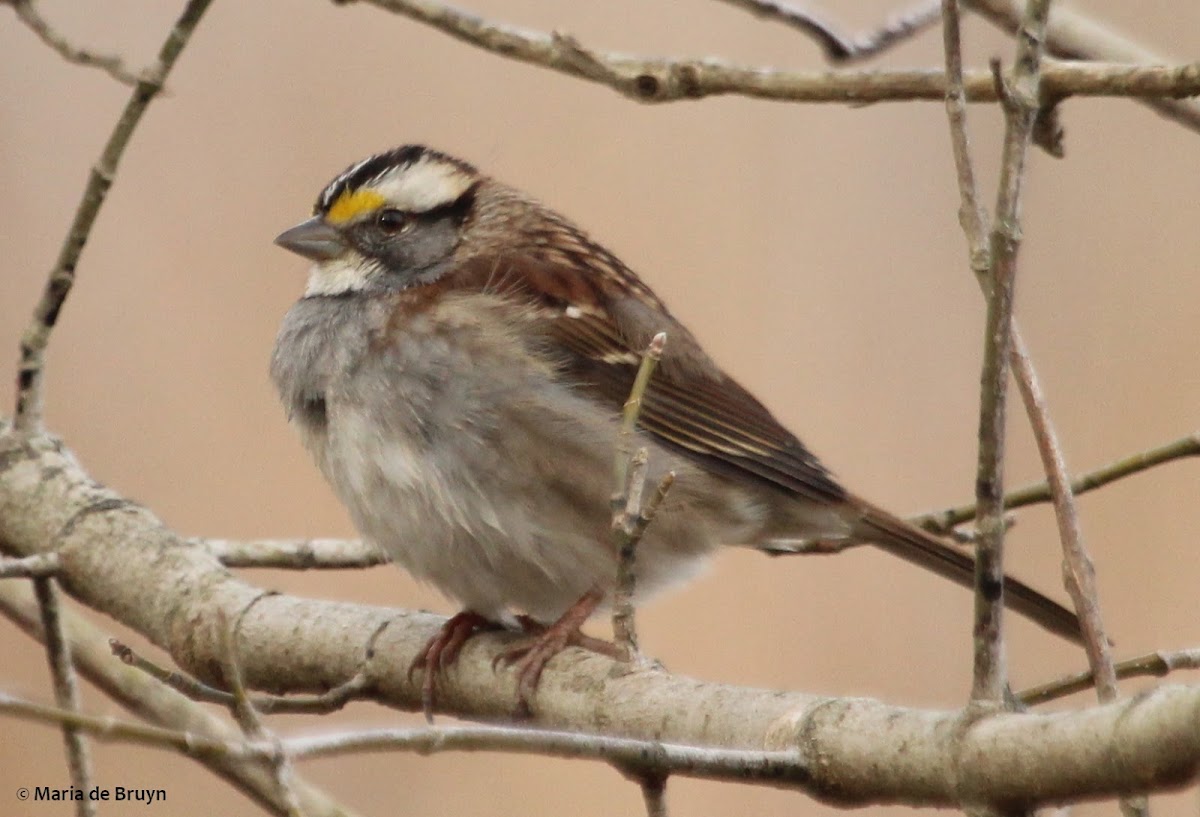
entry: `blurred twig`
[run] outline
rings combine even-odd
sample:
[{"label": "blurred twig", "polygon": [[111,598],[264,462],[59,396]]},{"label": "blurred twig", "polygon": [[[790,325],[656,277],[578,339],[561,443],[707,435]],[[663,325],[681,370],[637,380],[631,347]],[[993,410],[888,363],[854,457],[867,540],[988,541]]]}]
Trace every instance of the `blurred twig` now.
[{"label": "blurred twig", "polygon": [[[151,676],[132,671],[123,664],[112,660],[105,635],[81,616],[64,607],[60,610],[63,627],[70,646],[73,661],[81,675],[112,699],[135,714],[172,731],[183,731],[197,737],[221,741],[226,738],[240,740],[227,723],[184,698]],[[249,796],[271,813],[282,816],[286,813],[282,801],[278,800],[273,779],[255,764],[199,753],[199,762]],[[36,602],[25,589],[13,583],[0,584],[0,613],[35,639],[45,639]],[[309,784],[300,781],[297,786],[304,811],[308,817],[354,817],[354,812]]]},{"label": "blurred twig", "polygon": [[23,558],[15,559],[0,558],[0,579],[13,578],[34,578],[50,576],[57,572],[59,563],[58,555],[54,553],[43,553]]},{"label": "blurred twig", "polygon": [[[1133,454],[1075,478],[1071,484],[1072,492],[1077,495],[1088,492],[1159,465],[1179,459],[1200,456],[1200,432],[1195,432],[1161,446]],[[910,521],[935,532],[947,531],[957,525],[970,520],[976,515],[976,503],[968,503],[963,505],[914,517]],[[1018,488],[1005,496],[1005,506],[1008,510],[1049,501],[1051,497],[1049,484],[1045,481]]]},{"label": "blurred twig", "polygon": [[[33,578],[34,590],[40,612],[44,642],[49,662],[56,702],[60,708],[70,712],[80,712],[81,701],[69,644],[66,638],[62,620],[59,594],[52,577],[42,576]],[[92,767],[89,746],[81,731],[73,725],[63,722],[62,728],[72,786],[83,792],[91,791]],[[87,798],[74,801],[76,814],[80,817],[90,817],[96,813],[95,802]]]},{"label": "blurred twig", "polygon": [[759,17],[788,25],[814,40],[822,49],[827,60],[834,63],[864,60],[873,57],[906,40],[935,23],[939,17],[941,0],[922,0],[919,4],[893,15],[876,29],[864,33],[849,35],[840,32],[837,26],[816,12],[796,4],[774,0],[721,0]]},{"label": "blurred twig", "polygon": [[71,44],[64,35],[57,31],[40,15],[34,0],[0,0],[0,4],[8,4],[12,6],[19,19],[35,33],[41,40],[69,62],[101,70],[120,83],[133,86],[150,75],[144,71],[137,75],[126,68],[121,58],[115,55],[97,53]]},{"label": "blurred twig", "polygon": [[61,309],[74,283],[77,264],[99,211],[114,180],[120,160],[136,127],[149,104],[162,89],[165,80],[212,0],[188,0],[182,13],[168,34],[159,52],[156,66],[139,79],[97,162],[92,168],[85,189],[33,317],[21,338],[14,427],[19,431],[39,430],[42,422],[44,361],[47,345]]}]

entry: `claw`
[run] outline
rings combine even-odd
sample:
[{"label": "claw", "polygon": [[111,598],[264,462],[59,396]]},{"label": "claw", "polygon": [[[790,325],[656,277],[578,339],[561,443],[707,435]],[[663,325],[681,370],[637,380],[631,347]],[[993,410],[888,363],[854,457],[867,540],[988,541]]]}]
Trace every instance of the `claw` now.
[{"label": "claw", "polygon": [[609,643],[581,634],[580,628],[598,606],[603,597],[603,592],[595,588],[586,593],[577,601],[553,624],[546,626],[526,616],[517,617],[519,622],[529,637],[508,646],[493,659],[493,670],[501,665],[516,667],[518,697],[516,714],[520,717],[532,714],[531,705],[542,673],[548,661],[568,646],[579,646],[614,657],[619,655],[619,648]]},{"label": "claw", "polygon": [[467,610],[458,613],[448,619],[414,659],[408,669],[407,678],[411,684],[418,669],[423,672],[421,687],[422,710],[428,723],[432,723],[435,700],[435,684],[437,674],[445,670],[456,661],[464,645],[471,635],[480,630],[497,629],[500,625],[473,611]]}]

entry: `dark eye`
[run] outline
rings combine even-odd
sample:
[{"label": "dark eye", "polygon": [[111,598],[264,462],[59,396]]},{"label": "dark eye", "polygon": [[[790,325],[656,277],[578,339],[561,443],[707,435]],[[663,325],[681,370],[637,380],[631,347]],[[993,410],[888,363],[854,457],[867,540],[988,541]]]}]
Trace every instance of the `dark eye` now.
[{"label": "dark eye", "polygon": [[375,218],[375,222],[377,226],[386,232],[395,233],[402,231],[409,224],[409,218],[408,214],[400,210],[389,208],[379,210]]}]

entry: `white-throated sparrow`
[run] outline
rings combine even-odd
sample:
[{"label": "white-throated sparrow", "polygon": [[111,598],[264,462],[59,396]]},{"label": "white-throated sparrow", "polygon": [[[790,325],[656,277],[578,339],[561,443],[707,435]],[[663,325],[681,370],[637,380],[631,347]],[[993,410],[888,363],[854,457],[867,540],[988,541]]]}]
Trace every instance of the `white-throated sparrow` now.
[{"label": "white-throated sparrow", "polygon": [[[611,477],[619,414],[647,342],[660,330],[668,334],[666,351],[643,402],[638,443],[650,450],[650,481],[673,469],[679,477],[638,550],[638,600],[691,575],[704,557],[722,544],[747,545],[778,554],[800,539],[862,539],[968,587],[973,583],[972,557],[848,492],[764,406],[716,366],[653,292],[624,264],[565,218],[459,160],[420,146],[406,146],[362,160],[334,179],[319,196],[313,217],[279,236],[276,243],[313,261],[304,297],[286,314],[270,369],[289,416],[362,534],[419,579],[429,581],[463,606],[420,658],[428,703],[436,670],[452,659],[474,628],[508,620],[515,609],[550,627],[520,665],[522,696],[531,694],[546,658],[562,647],[616,583],[616,556],[609,538]],[[1008,605],[1059,635],[1079,640],[1075,615],[1015,579],[1005,580]]]}]

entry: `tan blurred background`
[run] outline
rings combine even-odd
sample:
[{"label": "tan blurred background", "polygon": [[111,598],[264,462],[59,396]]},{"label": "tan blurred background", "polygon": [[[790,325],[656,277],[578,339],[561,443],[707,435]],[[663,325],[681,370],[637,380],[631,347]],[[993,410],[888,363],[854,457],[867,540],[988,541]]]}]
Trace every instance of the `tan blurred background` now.
[{"label": "tan blurred background", "polygon": [[[305,215],[323,184],[351,161],[401,142],[422,141],[463,156],[569,213],[641,272],[706,343],[856,490],[902,513],[960,503],[972,494],[982,308],[956,219],[957,197],[942,106],[928,103],[868,107],[798,106],[730,98],[641,108],[606,90],[476,51],[431,30],[365,6],[281,0],[216,3],[133,142],[85,254],[49,358],[49,420],[98,478],[147,504],[180,532],[234,537],[352,535],[347,519],[288,429],[265,374],[277,322],[303,286],[304,263],[272,246],[273,236]],[[1018,308],[1072,466],[1082,471],[1197,428],[1200,303],[1200,138],[1125,100],[1074,100],[1064,106],[1068,159],[1031,159]],[[887,557],[867,550],[835,558],[773,561],[745,552],[723,554],[701,579],[641,613],[644,647],[676,671],[700,678],[948,708],[962,704],[969,686],[969,594]],[[0,24],[0,347],[10,358],[93,162],[128,91],[97,71],[66,65],[5,13]],[[1173,463],[1083,499],[1083,523],[1098,566],[1104,611],[1121,655],[1200,644],[1197,484],[1200,462]],[[639,792],[604,766],[499,756],[374,756],[305,765],[304,773],[365,814],[470,815],[639,814]],[[586,44],[641,53],[708,55],[789,67],[822,66],[808,41],[711,0],[577,2],[470,0],[475,11],[516,24],[574,32]],[[194,764],[161,752],[110,744],[96,749],[98,784],[167,788],[169,801],[138,814],[251,815],[256,807]],[[147,63],[180,2],[43,2],[44,12],[78,42]],[[0,725],[0,815],[69,814],[63,806],[15,802],[17,786],[66,785],[59,734],[42,726]],[[251,573],[248,579],[295,594],[452,611],[448,603],[389,567],[358,573]],[[1179,61],[1200,54],[1200,5],[1184,0],[1143,5],[1110,0],[1079,5]],[[669,787],[673,815],[819,815],[831,810],[793,793],[673,779]],[[1022,513],[1010,547],[1012,569],[1036,585],[1061,594],[1052,516],[1043,509]],[[1012,625],[1011,664],[1018,686],[1082,667],[1083,656],[1022,623]],[[41,649],[0,622],[1,687],[45,699],[49,694]],[[404,714],[361,704],[333,719],[283,719],[281,730],[411,722]],[[991,191],[1001,123],[996,111],[973,107],[971,125],[983,177]],[[1010,482],[1025,483],[1040,473],[1021,410],[1013,411]],[[1012,49],[979,19],[968,20],[969,64]],[[936,31],[884,59],[889,66],[939,65]],[[854,29],[882,20],[892,2],[826,3]],[[1156,815],[1196,813],[1195,791],[1156,798]],[[86,690],[90,711],[116,712],[100,694]],[[1080,808],[1079,814],[1115,814],[1109,805]],[[4,377],[0,405],[11,406],[10,378]]]}]

